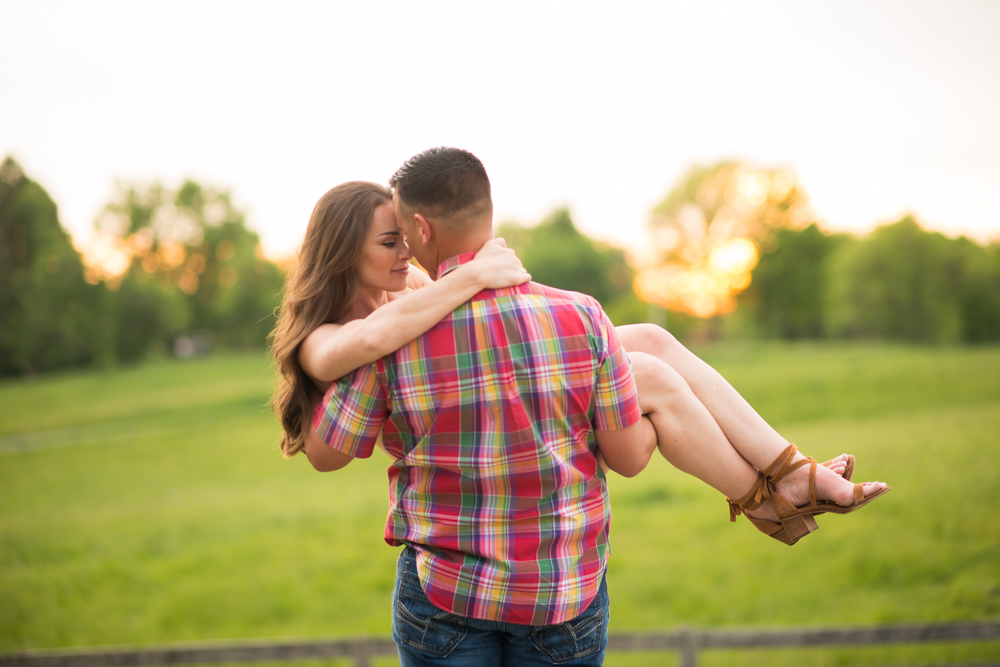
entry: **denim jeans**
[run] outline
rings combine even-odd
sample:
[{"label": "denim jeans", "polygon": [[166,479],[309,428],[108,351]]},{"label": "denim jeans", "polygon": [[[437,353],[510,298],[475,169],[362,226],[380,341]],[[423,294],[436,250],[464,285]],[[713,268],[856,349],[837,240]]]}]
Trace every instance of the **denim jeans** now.
[{"label": "denim jeans", "polygon": [[433,666],[466,667],[555,665],[596,666],[602,665],[607,641],[607,629],[609,618],[609,601],[605,577],[594,600],[581,615],[565,623],[546,626],[534,626],[488,621],[459,616],[443,611],[431,603],[421,589],[416,569],[416,551],[410,547],[405,547],[398,560],[393,602],[392,628],[402,667]]}]

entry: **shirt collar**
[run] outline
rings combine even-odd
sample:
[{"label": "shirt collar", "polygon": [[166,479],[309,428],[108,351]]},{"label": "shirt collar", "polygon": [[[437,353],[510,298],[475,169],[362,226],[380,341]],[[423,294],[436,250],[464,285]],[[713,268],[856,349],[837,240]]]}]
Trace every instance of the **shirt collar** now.
[{"label": "shirt collar", "polygon": [[476,252],[471,252],[450,257],[439,265],[437,271],[437,277],[439,279],[448,273],[456,269],[463,264],[467,263],[474,259]]}]

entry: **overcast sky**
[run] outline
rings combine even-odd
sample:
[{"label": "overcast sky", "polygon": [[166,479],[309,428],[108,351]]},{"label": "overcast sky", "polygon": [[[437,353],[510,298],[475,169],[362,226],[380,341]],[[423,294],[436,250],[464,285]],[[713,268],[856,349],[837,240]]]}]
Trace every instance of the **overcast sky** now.
[{"label": "overcast sky", "polygon": [[549,2],[283,2],[65,2],[0,0],[0,153],[12,155],[56,199],[64,226],[83,237],[119,180],[160,180],[174,187],[185,177],[231,190],[272,256],[287,254],[299,245],[313,204],[327,189],[347,179],[385,181],[407,157],[430,146],[449,145],[470,149],[484,161],[493,183],[497,218],[533,223],[563,204],[586,233],[623,245],[642,245],[649,211],[692,164],[730,158],[796,170],[827,228],[862,231],[912,210],[930,228],[1000,240],[1000,2]]}]

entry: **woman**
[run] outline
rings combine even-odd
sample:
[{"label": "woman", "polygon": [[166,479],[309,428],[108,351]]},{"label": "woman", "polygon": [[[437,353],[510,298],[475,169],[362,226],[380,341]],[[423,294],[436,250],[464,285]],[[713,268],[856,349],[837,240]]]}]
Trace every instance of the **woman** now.
[{"label": "woman", "polygon": [[[513,286],[531,279],[514,255],[499,239],[486,244],[474,260],[434,282],[410,264],[411,255],[393,212],[391,192],[378,184],[351,182],[337,186],[321,197],[312,214],[296,268],[289,278],[272,346],[282,378],[272,404],[283,425],[282,451],[287,458],[302,450],[318,469],[326,448],[310,427],[315,406],[332,381],[395,350],[425,332],[483,289]],[[767,424],[723,378],[662,329],[648,324],[617,327],[618,335],[632,362],[643,412],[655,425],[660,453],[677,468],[695,476],[728,496],[732,520],[742,512],[761,531],[790,545],[815,528],[814,515],[826,512],[844,513],[855,510],[889,489],[884,483],[849,484],[854,458],[844,454],[821,466],[802,455]]]}]

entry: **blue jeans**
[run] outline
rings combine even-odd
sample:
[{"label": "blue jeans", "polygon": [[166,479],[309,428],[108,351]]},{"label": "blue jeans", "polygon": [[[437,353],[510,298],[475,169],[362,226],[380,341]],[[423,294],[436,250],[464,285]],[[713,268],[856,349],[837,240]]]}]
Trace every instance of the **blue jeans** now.
[{"label": "blue jeans", "polygon": [[600,666],[603,662],[606,645],[609,616],[609,600],[605,577],[594,600],[582,614],[568,622],[547,626],[532,626],[482,620],[459,616],[443,611],[431,603],[421,588],[416,569],[416,551],[407,546],[398,558],[395,588],[393,594],[393,638],[397,644],[401,667],[434,666],[464,667],[556,665]]}]

